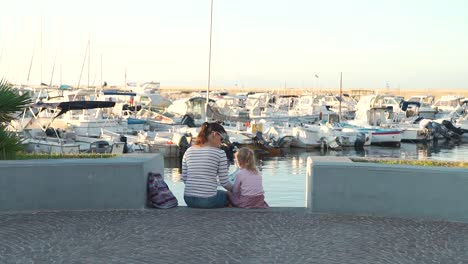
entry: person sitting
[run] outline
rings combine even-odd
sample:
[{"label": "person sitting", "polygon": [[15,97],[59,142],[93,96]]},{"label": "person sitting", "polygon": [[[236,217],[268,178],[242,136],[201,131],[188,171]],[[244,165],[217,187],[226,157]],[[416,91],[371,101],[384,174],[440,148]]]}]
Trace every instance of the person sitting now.
[{"label": "person sitting", "polygon": [[233,185],[229,182],[228,173],[228,163],[226,153],[219,148],[222,142],[227,136],[227,134],[223,126],[217,123],[210,123],[206,122],[202,124],[201,129],[197,136],[195,144],[187,149],[182,159],[182,177],[185,184],[184,193],[184,199],[188,207],[201,208],[217,208],[224,207],[228,204],[227,192],[223,190],[217,190],[218,182],[227,190],[231,190]]},{"label": "person sitting", "polygon": [[262,177],[256,166],[254,153],[252,149],[245,147],[241,147],[236,154],[236,162],[239,168],[240,168],[235,175],[234,184],[231,192],[228,193],[229,200],[232,206],[243,208],[269,208],[268,204],[264,201],[264,190],[262,184]]}]

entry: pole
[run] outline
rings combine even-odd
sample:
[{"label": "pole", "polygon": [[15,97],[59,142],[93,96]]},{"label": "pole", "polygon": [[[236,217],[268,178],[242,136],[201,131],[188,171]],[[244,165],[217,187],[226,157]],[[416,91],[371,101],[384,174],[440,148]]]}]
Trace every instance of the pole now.
[{"label": "pole", "polygon": [[89,32],[88,48],[89,49],[88,56],[88,74],[87,85],[87,89],[89,89],[90,85],[90,58],[91,54],[90,45],[90,34]]},{"label": "pole", "polygon": [[101,90],[103,89],[102,73],[102,66],[103,62],[102,64],[103,59],[103,55],[101,53],[101,57],[100,55],[101,59],[100,63],[101,61],[100,65],[101,63],[100,67],[101,66],[100,78]]},{"label": "pole", "polygon": [[50,80],[49,85],[49,87],[52,87],[53,75],[54,75],[56,60],[57,55],[55,55],[54,60],[53,67]]},{"label": "pole", "polygon": [[340,93],[339,108],[339,122],[341,122],[342,110],[342,71],[340,74]]},{"label": "pole", "polygon": [[62,69],[63,57],[62,59],[63,55],[63,51],[61,47],[60,54],[60,85],[64,84],[63,83],[62,80]]},{"label": "pole", "polygon": [[212,31],[213,11],[213,0],[211,0],[210,22],[210,26],[209,43],[209,52],[208,71],[208,80],[206,97],[205,114],[205,121],[208,121],[208,117],[207,113],[209,101],[210,84],[211,74],[211,60],[212,40]]},{"label": "pole", "polygon": [[40,86],[42,86],[42,81],[43,83],[42,77],[43,77],[42,73],[43,67],[42,69],[43,63],[43,46],[42,48],[43,42],[43,24],[42,26],[43,20],[41,15],[40,25],[41,29],[40,40],[40,50],[41,48],[40,57],[40,75],[41,73],[40,80]]},{"label": "pole", "polygon": [[26,84],[28,85],[29,83],[30,75],[33,62],[35,51],[35,47],[34,45],[33,52],[31,59],[28,73],[27,80]]},{"label": "pole", "polygon": [[89,44],[89,40],[88,43],[88,45],[87,45],[84,58],[81,71],[80,74],[79,81],[77,87],[77,89],[79,89],[81,81],[82,75],[86,60],[86,56],[88,55]]}]

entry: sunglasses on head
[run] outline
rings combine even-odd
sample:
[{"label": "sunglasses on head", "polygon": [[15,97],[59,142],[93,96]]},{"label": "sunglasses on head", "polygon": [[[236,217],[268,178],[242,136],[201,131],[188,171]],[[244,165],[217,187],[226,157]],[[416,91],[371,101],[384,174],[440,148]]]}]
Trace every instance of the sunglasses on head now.
[{"label": "sunglasses on head", "polygon": [[227,134],[221,133],[217,131],[213,131],[220,136],[222,141],[226,140],[227,138]]}]

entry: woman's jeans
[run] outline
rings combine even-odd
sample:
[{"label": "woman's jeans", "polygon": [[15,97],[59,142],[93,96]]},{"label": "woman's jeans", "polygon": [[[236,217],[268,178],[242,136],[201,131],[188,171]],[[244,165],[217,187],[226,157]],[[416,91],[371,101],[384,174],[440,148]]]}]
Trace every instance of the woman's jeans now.
[{"label": "woman's jeans", "polygon": [[220,208],[224,207],[228,204],[227,191],[217,190],[217,194],[215,196],[209,197],[202,197],[184,196],[184,199],[188,207],[199,208]]}]

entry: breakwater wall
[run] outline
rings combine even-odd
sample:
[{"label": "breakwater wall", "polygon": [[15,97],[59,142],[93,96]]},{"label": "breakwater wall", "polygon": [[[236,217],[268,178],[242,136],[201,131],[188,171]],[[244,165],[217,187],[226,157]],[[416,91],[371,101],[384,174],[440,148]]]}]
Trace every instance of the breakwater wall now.
[{"label": "breakwater wall", "polygon": [[308,157],[307,180],[308,190],[306,206],[315,213],[323,213],[386,216],[403,217],[439,220],[468,222],[468,170],[464,168],[430,167],[416,166],[390,165],[362,162],[352,162],[346,158]]},{"label": "breakwater wall", "polygon": [[146,178],[149,171],[164,173],[164,161],[161,154],[132,154],[114,158],[96,159],[64,159],[0,161],[0,212],[21,211],[79,210],[133,209],[144,209],[146,200]]}]

